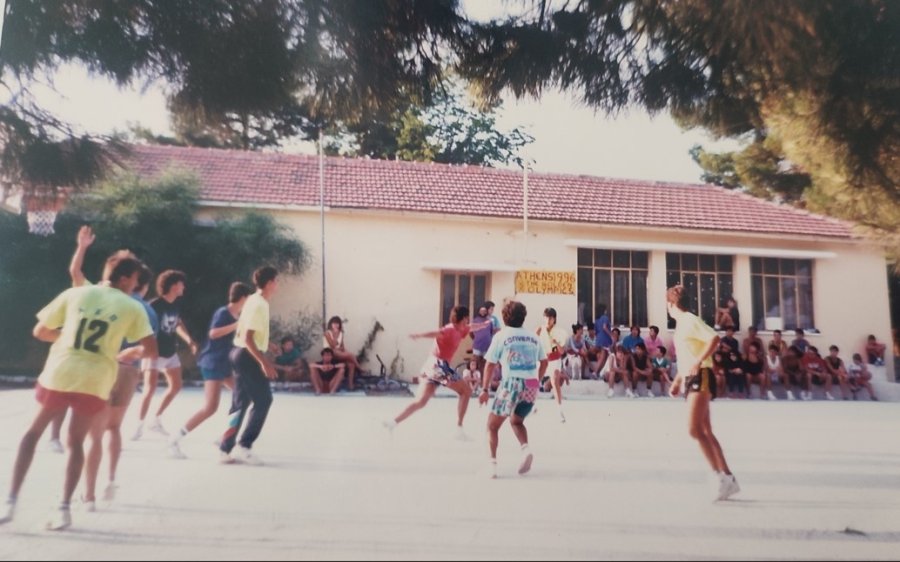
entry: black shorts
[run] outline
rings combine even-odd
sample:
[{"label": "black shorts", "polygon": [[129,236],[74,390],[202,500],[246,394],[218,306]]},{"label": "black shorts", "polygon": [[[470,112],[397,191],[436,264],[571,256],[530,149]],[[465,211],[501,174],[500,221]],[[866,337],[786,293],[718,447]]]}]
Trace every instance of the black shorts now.
[{"label": "black shorts", "polygon": [[717,397],[717,380],[711,368],[702,368],[697,375],[691,376],[687,378],[685,387],[686,391],[685,395],[691,392],[709,392],[712,400]]}]

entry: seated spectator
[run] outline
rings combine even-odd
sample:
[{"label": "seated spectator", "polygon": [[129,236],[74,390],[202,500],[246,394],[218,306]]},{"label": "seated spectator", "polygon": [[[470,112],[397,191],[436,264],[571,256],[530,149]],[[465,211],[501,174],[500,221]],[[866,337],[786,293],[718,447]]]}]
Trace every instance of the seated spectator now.
[{"label": "seated spectator", "polygon": [[802,361],[807,378],[807,387],[810,389],[806,392],[805,400],[812,400],[812,384],[823,385],[825,390],[825,398],[828,400],[835,400],[831,393],[832,387],[832,378],[827,370],[825,361],[823,360],[815,346],[808,346]]},{"label": "seated spectator", "polygon": [[748,391],[746,382],[747,378],[744,369],[744,361],[740,352],[735,348],[729,348],[723,349],[723,365],[729,398],[745,398]]},{"label": "seated spectator", "polygon": [[739,342],[734,336],[735,332],[734,328],[730,326],[725,328],[725,335],[720,338],[720,343],[728,346],[730,350],[735,352],[739,352],[740,348]]},{"label": "seated spectator", "polygon": [[296,348],[294,339],[290,336],[286,336],[281,339],[281,353],[275,357],[275,370],[280,376],[283,382],[298,382],[302,379],[303,371],[303,360],[300,351]]},{"label": "seated spectator", "polygon": [[463,380],[470,384],[474,396],[480,385],[482,376],[478,366],[478,359],[474,357],[468,361],[465,369],[463,371]]},{"label": "seated spectator", "polygon": [[795,400],[795,396],[792,389],[794,385],[800,386],[800,398],[805,400],[808,386],[807,381],[806,372],[804,368],[802,359],[805,354],[800,349],[794,346],[790,346],[785,354],[781,359],[781,366],[783,375],[782,380],[786,390],[788,400]]},{"label": "seated spectator", "polygon": [[720,344],[712,356],[713,367],[712,368],[716,381],[716,387],[717,389],[716,396],[726,396],[727,392],[725,354],[726,346]]},{"label": "seated spectator", "polygon": [[885,344],[877,341],[875,335],[868,335],[865,351],[867,356],[868,364],[879,366],[884,366],[886,346]]},{"label": "seated spectator", "polygon": [[766,374],[769,386],[769,391],[767,394],[768,399],[772,400],[777,399],[771,389],[772,386],[779,383],[783,379],[782,364],[782,358],[779,346],[773,341],[768,347],[768,352],[766,356]]},{"label": "seated spectator", "polygon": [[829,349],[829,356],[825,358],[825,363],[826,369],[832,379],[832,383],[838,383],[841,389],[843,400],[849,400],[850,396],[850,391],[848,381],[848,374],[843,361],[839,356],[839,348],[835,345],[831,345]]},{"label": "seated spectator", "polygon": [[643,340],[640,335],[640,326],[633,325],[630,329],[630,333],[623,339],[622,344],[625,348],[625,349],[631,353],[633,353],[636,345],[639,343],[643,343]]},{"label": "seated spectator", "polygon": [[653,371],[653,377],[660,382],[660,389],[663,397],[667,395],[667,389],[671,384],[672,365],[667,356],[667,347],[660,345],[655,349],[655,355],[652,359]]},{"label": "seated spectator", "polygon": [[614,354],[616,348],[622,343],[620,342],[621,336],[621,332],[619,328],[613,328],[611,331],[611,340],[612,342],[609,346],[607,350],[610,355]]},{"label": "seated spectator", "polygon": [[626,397],[635,398],[632,389],[631,375],[633,368],[633,364],[631,354],[619,343],[611,355],[609,361],[606,381],[609,386],[607,397],[612,398],[615,394],[614,386],[618,382],[623,382],[625,386]]},{"label": "seated spectator", "polygon": [[786,341],[782,337],[782,330],[773,330],[773,338],[769,345],[775,345],[777,348],[779,356],[784,356],[788,350],[788,346]]},{"label": "seated spectator", "polygon": [[335,316],[328,320],[327,328],[323,336],[324,341],[322,346],[332,349],[335,362],[344,363],[348,380],[348,389],[351,391],[355,390],[355,373],[360,370],[360,365],[355,355],[347,351],[344,345],[344,334],[342,326],[342,321],[340,317]]},{"label": "seated spectator", "polygon": [[732,296],[726,301],[725,306],[718,308],[714,319],[715,329],[725,329],[731,326],[736,331],[740,331],[740,319],[736,301]]},{"label": "seated spectator", "polygon": [[563,367],[568,370],[570,379],[582,379],[584,370],[588,364],[588,350],[584,335],[584,327],[580,324],[573,324],[572,329],[573,333],[568,339],[565,346],[566,350],[566,354],[563,359]]},{"label": "seated spectator", "polygon": [[584,337],[587,353],[587,358],[584,376],[589,379],[594,379],[598,378],[598,374],[603,366],[599,361],[600,357],[600,351],[597,346],[596,330],[594,326],[589,324],[588,326],[587,333]]},{"label": "seated spectator", "polygon": [[656,325],[651,325],[648,330],[649,334],[644,340],[648,356],[654,358],[657,356],[656,349],[663,345],[663,341],[659,336],[659,329]]},{"label": "seated spectator", "polygon": [[345,376],[345,365],[343,364],[334,362],[335,357],[332,349],[326,347],[321,352],[321,362],[310,364],[310,376],[313,386],[315,394],[319,395],[326,391],[332,395],[336,393]]},{"label": "seated spectator", "polygon": [[801,353],[806,354],[807,349],[810,345],[808,341],[805,337],[804,331],[799,328],[795,330],[795,339],[791,342],[791,346],[797,347]]},{"label": "seated spectator", "polygon": [[744,358],[743,368],[746,378],[746,394],[747,398],[751,398],[751,384],[758,384],[760,389],[760,396],[766,399],[775,399],[774,395],[770,389],[770,381],[766,361],[763,357],[761,351],[761,347],[755,342],[751,342],[747,348],[747,353]]},{"label": "seated spectator", "polygon": [[652,391],[653,373],[653,365],[651,359],[647,353],[645,345],[642,341],[635,345],[632,356],[632,387],[634,395],[638,396],[637,385],[640,380],[646,380],[647,397],[655,397]]},{"label": "seated spectator", "polygon": [[749,353],[750,344],[755,343],[761,357],[762,354],[762,350],[765,349],[765,345],[761,338],[758,336],[758,332],[756,326],[750,326],[747,328],[748,336],[742,341],[741,348],[741,353],[746,358]]},{"label": "seated spectator", "polygon": [[862,388],[866,388],[872,401],[878,400],[877,399],[871,384],[872,375],[868,370],[859,353],[855,353],[852,358],[852,362],[847,369],[848,381],[848,385],[853,393],[854,401],[856,398],[856,393]]}]

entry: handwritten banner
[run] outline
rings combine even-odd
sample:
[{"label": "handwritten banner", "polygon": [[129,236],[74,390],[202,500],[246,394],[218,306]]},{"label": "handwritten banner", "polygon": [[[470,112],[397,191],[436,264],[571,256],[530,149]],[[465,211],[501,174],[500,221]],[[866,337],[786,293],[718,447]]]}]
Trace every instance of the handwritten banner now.
[{"label": "handwritten banner", "polygon": [[576,277],[573,272],[557,271],[529,271],[517,271],[515,278],[516,293],[558,294],[575,295]]}]

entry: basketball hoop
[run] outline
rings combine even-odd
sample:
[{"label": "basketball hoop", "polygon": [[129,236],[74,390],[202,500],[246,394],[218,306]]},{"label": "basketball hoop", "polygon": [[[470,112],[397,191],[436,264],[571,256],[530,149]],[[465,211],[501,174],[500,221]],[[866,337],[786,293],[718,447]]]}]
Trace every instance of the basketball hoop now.
[{"label": "basketball hoop", "polygon": [[25,196],[25,207],[29,233],[45,237],[55,233],[54,225],[58,214],[62,208],[64,203],[64,192],[52,192],[54,193],[32,194]]}]

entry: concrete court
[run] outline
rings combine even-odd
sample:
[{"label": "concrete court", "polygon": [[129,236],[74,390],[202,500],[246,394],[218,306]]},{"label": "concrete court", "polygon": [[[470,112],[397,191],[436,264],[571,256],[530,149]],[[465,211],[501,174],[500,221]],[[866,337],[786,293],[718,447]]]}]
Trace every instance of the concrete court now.
[{"label": "concrete court", "polygon": [[[535,460],[532,474],[517,476],[518,450],[508,426],[501,433],[500,480],[485,478],[487,452],[483,429],[487,411],[473,400],[466,425],[472,441],[455,440],[455,399],[438,398],[389,435],[379,422],[401,410],[409,398],[351,396],[324,397],[278,393],[266,428],[255,449],[266,466],[219,465],[213,443],[224,423],[224,404],[218,415],[187,438],[182,447],[189,460],[166,459],[163,438],[153,433],[135,444],[127,440],[135,424],[134,403],[126,422],[126,446],[120,470],[118,499],[90,514],[73,507],[74,528],[59,534],[39,530],[60,492],[64,458],[41,445],[20,498],[16,520],[0,529],[0,559],[120,560],[125,559],[211,560],[224,559],[482,559],[900,559],[900,443],[897,404],[862,402],[808,402],[718,401],[713,406],[713,423],[743,490],[733,501],[714,504],[699,448],[687,437],[684,401],[665,398],[629,400],[573,399],[565,402],[568,423],[561,424],[551,400],[541,397],[538,413],[528,419]],[[8,485],[16,443],[35,409],[31,390],[0,391],[0,486]],[[174,431],[201,402],[201,392],[190,388],[177,398],[164,419]]]}]

